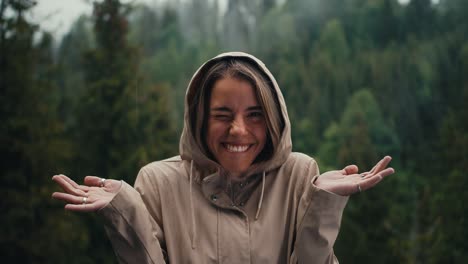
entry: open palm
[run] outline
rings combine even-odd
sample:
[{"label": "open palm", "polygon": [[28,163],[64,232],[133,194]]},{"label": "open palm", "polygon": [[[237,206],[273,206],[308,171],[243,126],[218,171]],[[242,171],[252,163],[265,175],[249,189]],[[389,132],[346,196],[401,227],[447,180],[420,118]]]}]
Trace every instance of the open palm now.
[{"label": "open palm", "polygon": [[394,173],[394,168],[386,168],[391,160],[391,156],[386,156],[376,164],[370,171],[366,172],[358,173],[358,167],[355,165],[349,165],[344,168],[345,169],[326,172],[320,175],[315,182],[315,185],[320,188],[339,195],[346,196],[372,188],[377,184],[385,177]]},{"label": "open palm", "polygon": [[86,176],[84,180],[85,185],[79,185],[68,177],[62,174],[51,177],[65,192],[54,192],[52,195],[53,198],[64,201],[66,202],[65,209],[73,211],[81,211],[83,212],[96,211],[104,207],[113,199],[120,189],[122,182],[114,180],[101,178],[93,176]]}]

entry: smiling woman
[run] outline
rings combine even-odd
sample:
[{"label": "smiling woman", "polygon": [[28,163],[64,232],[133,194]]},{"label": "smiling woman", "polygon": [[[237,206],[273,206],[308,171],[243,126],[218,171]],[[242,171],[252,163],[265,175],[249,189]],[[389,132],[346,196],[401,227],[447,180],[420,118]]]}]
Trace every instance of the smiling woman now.
[{"label": "smiling woman", "polygon": [[234,52],[220,55],[208,61],[197,70],[188,87],[185,104],[185,120],[179,148],[181,155],[165,160],[151,163],[141,169],[133,188],[124,182],[89,176],[85,178],[85,185],[79,185],[63,175],[57,175],[52,178],[66,191],[54,193],[53,197],[67,202],[66,209],[77,211],[97,211],[106,221],[106,229],[119,261],[125,263],[336,263],[333,246],[339,231],[341,216],[349,195],[369,189],[394,172],[392,168],[386,168],[392,158],[386,156],[370,171],[358,173],[358,166],[350,165],[342,169],[319,174],[318,166],[314,159],[304,154],[291,152],[290,124],[285,103],[278,85],[272,75],[261,61],[249,54]]}]

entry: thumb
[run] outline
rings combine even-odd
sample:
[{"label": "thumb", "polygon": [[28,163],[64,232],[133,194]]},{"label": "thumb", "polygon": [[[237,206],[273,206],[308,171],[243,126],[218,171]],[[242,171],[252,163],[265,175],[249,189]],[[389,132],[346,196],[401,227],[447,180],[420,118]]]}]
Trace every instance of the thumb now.
[{"label": "thumb", "polygon": [[104,179],[96,176],[86,176],[84,179],[84,181],[85,185],[89,186],[93,186],[102,187],[101,184],[101,180]]},{"label": "thumb", "polygon": [[347,166],[343,169],[343,173],[347,175],[354,174],[356,174],[358,172],[358,168],[357,166],[353,164],[354,165],[349,165]]}]

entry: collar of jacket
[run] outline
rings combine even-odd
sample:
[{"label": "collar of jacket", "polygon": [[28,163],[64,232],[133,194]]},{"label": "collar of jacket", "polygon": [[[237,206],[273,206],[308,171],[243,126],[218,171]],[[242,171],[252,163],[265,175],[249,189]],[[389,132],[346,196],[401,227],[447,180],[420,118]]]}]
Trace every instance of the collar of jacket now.
[{"label": "collar of jacket", "polygon": [[[261,180],[261,191],[260,198],[258,202],[257,209],[254,220],[258,220],[262,206],[265,189],[266,175],[265,170],[260,178],[253,175],[246,180],[245,181],[232,184],[232,183],[225,181],[228,177],[218,170],[218,172],[208,175],[195,184],[201,184],[201,189],[206,199],[215,205],[226,209],[237,210],[244,214],[246,213],[238,209],[238,206],[242,206],[249,198],[251,194],[257,187],[257,186]],[[191,241],[192,249],[196,248],[196,227],[195,211],[193,203],[193,179],[196,178],[194,170],[194,163],[192,159],[190,163],[189,180],[191,227],[190,237]],[[232,191],[236,192],[236,195],[229,195],[226,187]]]},{"label": "collar of jacket", "polygon": [[252,175],[243,181],[239,182],[230,182],[228,176],[218,175],[224,172],[217,172],[203,178],[201,182],[201,188],[205,198],[218,206],[225,208],[236,208],[237,206],[241,206],[246,203],[252,193],[262,181],[263,177],[262,178],[263,173]]}]

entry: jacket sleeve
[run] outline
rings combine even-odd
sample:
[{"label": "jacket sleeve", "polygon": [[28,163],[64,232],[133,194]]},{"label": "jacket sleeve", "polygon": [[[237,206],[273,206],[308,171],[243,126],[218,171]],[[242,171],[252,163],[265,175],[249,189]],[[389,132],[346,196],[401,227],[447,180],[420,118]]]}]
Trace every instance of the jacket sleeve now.
[{"label": "jacket sleeve", "polygon": [[159,225],[150,214],[145,205],[140,195],[136,190],[126,183],[122,181],[122,187],[119,192],[109,204],[98,212],[104,219],[106,232],[112,244],[119,263],[165,263],[165,251],[162,250],[159,239],[162,237],[162,231]]},{"label": "jacket sleeve", "polygon": [[342,196],[331,193],[317,187],[313,184],[319,173],[318,166],[314,160],[307,171],[310,173],[300,199],[297,213],[296,232],[296,237],[293,254],[292,253],[291,263],[310,263],[325,264],[338,263],[333,251],[333,247],[339,231],[343,210],[348,200],[348,196]]}]

